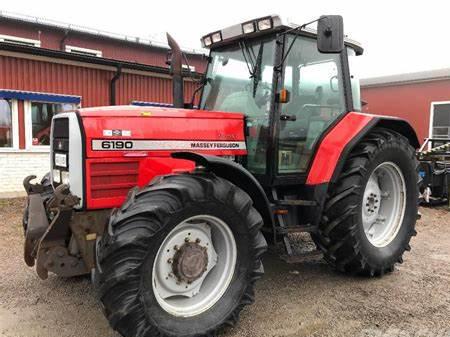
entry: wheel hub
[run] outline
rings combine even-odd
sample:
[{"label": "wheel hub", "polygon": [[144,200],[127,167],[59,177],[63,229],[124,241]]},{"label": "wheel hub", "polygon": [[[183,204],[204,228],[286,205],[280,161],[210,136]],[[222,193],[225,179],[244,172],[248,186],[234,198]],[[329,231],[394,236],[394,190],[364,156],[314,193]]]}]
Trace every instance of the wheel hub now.
[{"label": "wheel hub", "polygon": [[405,210],[406,196],[406,187],[403,175],[399,167],[395,164],[391,162],[386,162],[379,165],[372,173],[365,188],[362,204],[362,217],[365,234],[370,242],[377,247],[383,247],[389,244],[396,236],[402,223]]},{"label": "wheel hub", "polygon": [[157,301],[166,312],[179,317],[192,317],[207,310],[218,301],[226,290],[232,279],[234,272],[237,256],[237,249],[233,233],[226,223],[216,217],[209,215],[198,215],[187,219],[175,226],[162,242],[154,261],[153,268],[152,287]]},{"label": "wheel hub", "polygon": [[177,278],[179,282],[186,282],[189,284],[195,281],[200,278],[207,269],[208,263],[208,257],[207,248],[200,245],[197,241],[201,241],[196,239],[196,242],[188,242],[182,245],[176,252],[173,259],[172,269],[174,274]]}]

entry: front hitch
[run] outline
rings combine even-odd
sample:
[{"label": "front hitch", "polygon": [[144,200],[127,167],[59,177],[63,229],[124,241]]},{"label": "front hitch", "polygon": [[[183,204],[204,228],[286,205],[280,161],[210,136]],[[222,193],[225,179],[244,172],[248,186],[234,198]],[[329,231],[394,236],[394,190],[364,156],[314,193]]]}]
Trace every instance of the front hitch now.
[{"label": "front hitch", "polygon": [[31,184],[31,181],[37,177],[34,175],[30,175],[25,178],[24,177],[23,184],[24,188],[28,195],[36,193],[40,193],[44,192],[44,188],[42,184],[36,183],[38,184]]},{"label": "front hitch", "polygon": [[32,266],[36,265],[36,270],[40,278],[46,279],[49,271],[55,272],[60,275],[68,275],[73,272],[74,266],[78,275],[86,272],[86,268],[82,261],[79,263],[78,259],[69,255],[65,246],[65,241],[69,232],[69,226],[73,212],[73,207],[79,203],[80,199],[70,193],[69,186],[64,184],[58,186],[54,191],[54,195],[45,203],[39,191],[41,185],[37,184],[36,185],[29,183],[35,177],[31,176],[24,179],[24,186],[28,194],[28,213],[27,226],[25,234],[24,258],[27,265]]}]

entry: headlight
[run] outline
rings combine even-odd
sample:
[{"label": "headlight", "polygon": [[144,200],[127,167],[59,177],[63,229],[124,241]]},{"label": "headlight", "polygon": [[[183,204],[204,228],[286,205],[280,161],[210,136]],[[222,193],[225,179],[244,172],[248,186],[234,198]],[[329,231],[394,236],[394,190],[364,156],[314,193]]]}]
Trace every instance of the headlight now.
[{"label": "headlight", "polygon": [[255,32],[255,26],[254,22],[250,22],[242,24],[242,30],[244,34],[247,34]]},{"label": "headlight", "polygon": [[54,161],[56,166],[65,167],[66,169],[67,165],[67,155],[65,154],[59,153],[55,153],[55,156]]},{"label": "headlight", "polygon": [[262,31],[265,30],[272,28],[272,19],[270,18],[264,18],[266,19],[262,19],[257,22],[258,28],[258,30]]},{"label": "headlight", "polygon": [[215,33],[214,32],[211,36],[212,38],[212,42],[215,43],[222,41],[222,36],[220,31]]},{"label": "headlight", "polygon": [[203,38],[204,45],[206,46],[210,46],[212,43],[211,36],[207,36]]},{"label": "headlight", "polygon": [[61,182],[64,184],[69,185],[69,172],[66,171],[62,171],[61,174]]},{"label": "headlight", "polygon": [[53,181],[57,183],[61,183],[61,174],[60,170],[56,169],[53,169]]}]

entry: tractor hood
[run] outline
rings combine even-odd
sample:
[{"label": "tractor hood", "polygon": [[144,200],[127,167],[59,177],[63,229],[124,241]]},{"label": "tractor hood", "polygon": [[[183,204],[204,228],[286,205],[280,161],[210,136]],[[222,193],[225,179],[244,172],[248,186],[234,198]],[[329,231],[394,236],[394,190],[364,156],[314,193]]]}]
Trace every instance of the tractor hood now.
[{"label": "tractor hood", "polygon": [[240,113],[218,112],[195,110],[153,107],[120,106],[81,109],[78,112],[84,125],[86,148],[86,154],[88,158],[123,157],[162,155],[167,155],[175,151],[192,151],[216,155],[246,155],[244,128],[244,115]]}]

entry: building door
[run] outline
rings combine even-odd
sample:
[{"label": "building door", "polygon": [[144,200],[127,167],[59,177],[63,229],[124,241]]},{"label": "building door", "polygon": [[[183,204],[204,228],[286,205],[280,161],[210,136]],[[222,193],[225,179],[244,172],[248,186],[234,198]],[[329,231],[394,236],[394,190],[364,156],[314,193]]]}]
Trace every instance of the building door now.
[{"label": "building door", "polygon": [[[450,102],[433,102],[431,105],[430,131],[430,137],[436,139],[443,139],[447,140],[450,139]],[[435,145],[439,145],[437,142]]]}]

